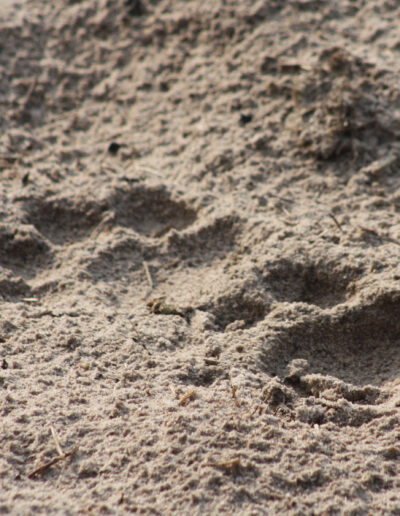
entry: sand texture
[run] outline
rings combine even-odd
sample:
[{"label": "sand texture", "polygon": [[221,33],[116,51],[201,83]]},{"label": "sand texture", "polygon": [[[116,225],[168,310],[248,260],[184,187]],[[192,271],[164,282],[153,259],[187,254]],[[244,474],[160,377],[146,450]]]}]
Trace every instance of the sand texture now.
[{"label": "sand texture", "polygon": [[400,3],[396,0],[59,0],[1,0],[0,15],[0,514],[118,515],[131,513],[148,515],[400,515]]}]

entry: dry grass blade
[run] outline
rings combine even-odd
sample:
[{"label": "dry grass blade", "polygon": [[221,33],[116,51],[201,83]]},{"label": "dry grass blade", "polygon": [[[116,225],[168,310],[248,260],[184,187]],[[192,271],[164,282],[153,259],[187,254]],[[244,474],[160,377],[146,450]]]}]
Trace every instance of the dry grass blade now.
[{"label": "dry grass blade", "polygon": [[56,431],[53,426],[50,426],[51,433],[54,441],[57,452],[60,458],[64,458],[65,456],[65,455],[62,449],[58,435]]},{"label": "dry grass blade", "polygon": [[177,394],[175,389],[173,385],[171,384],[169,384],[169,388],[172,394],[175,399],[177,398]]}]

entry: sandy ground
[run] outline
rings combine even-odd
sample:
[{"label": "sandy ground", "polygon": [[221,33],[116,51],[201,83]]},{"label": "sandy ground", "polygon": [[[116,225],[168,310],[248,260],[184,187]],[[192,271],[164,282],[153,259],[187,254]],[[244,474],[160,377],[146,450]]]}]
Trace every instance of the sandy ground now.
[{"label": "sandy ground", "polygon": [[0,514],[240,514],[353,515],[400,514],[400,189],[400,7],[397,0],[207,0],[86,0],[80,1],[2,0],[0,20],[0,369]]}]

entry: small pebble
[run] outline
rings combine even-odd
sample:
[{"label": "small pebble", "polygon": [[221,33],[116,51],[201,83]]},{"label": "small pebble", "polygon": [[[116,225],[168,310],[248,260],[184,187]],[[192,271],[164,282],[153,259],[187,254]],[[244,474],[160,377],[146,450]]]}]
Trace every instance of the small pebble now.
[{"label": "small pebble", "polygon": [[241,125],[245,125],[251,122],[253,118],[254,117],[250,114],[247,114],[241,113],[240,118],[240,123]]},{"label": "small pebble", "polygon": [[108,151],[110,154],[115,156],[120,148],[121,146],[120,144],[116,142],[111,142],[108,148]]}]

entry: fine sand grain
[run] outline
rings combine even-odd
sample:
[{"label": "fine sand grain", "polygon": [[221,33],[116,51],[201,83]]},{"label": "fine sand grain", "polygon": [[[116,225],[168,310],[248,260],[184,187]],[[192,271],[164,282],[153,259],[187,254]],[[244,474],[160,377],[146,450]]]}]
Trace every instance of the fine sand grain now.
[{"label": "fine sand grain", "polygon": [[40,514],[271,515],[400,514],[400,5],[398,0],[146,0],[2,0],[0,11],[0,412],[0,514]]}]

